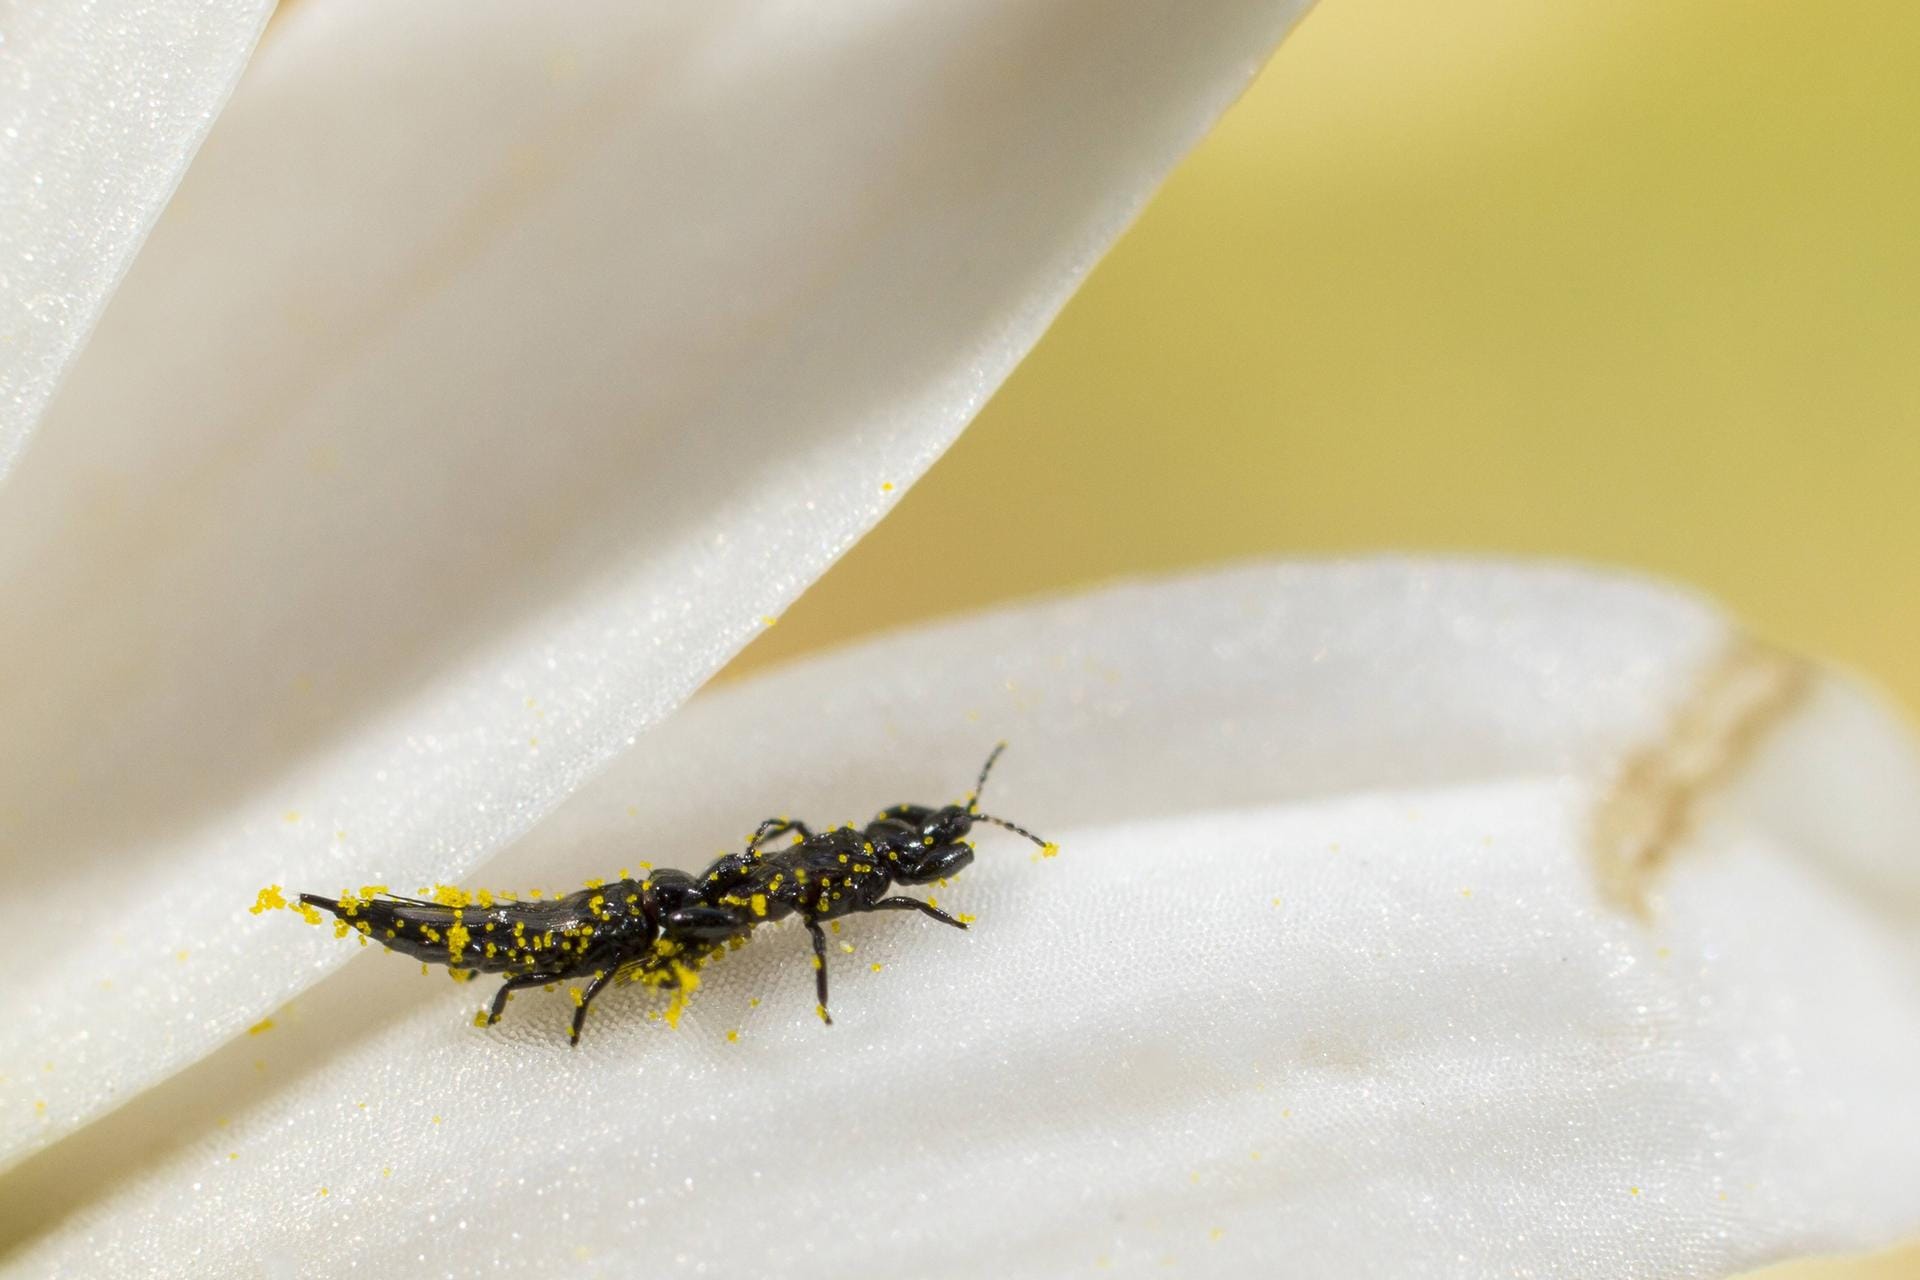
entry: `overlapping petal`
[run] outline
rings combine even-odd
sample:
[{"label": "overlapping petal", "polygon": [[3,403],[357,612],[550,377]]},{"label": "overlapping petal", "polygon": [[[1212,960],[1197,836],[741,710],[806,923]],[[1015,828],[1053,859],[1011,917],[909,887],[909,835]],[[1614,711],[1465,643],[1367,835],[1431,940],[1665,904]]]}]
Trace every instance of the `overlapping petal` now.
[{"label": "overlapping petal", "polygon": [[66,0],[18,0],[0,9],[0,480],[4,480],[56,386],[75,357],[241,73],[274,0],[147,0],[126,4],[76,3]]},{"label": "overlapping petal", "polygon": [[[1920,1042],[1909,926],[1916,873],[1913,750],[1874,704],[1832,680],[1772,734],[1754,768],[1766,798],[1735,789],[1705,815],[1641,921],[1597,892],[1591,804],[1622,758],[1656,739],[1734,637],[1706,606],[1638,582],[1552,569],[1386,562],[1250,569],[1055,602],[892,637],[695,700],[482,873],[487,884],[563,883],[643,860],[683,864],[738,840],[764,812],[856,819],[880,802],[957,794],[996,734],[1012,738],[988,805],[1061,840],[1059,859],[986,835],[977,865],[937,896],[980,920],[965,936],[913,921],[855,918],[832,959],[836,1025],[815,1022],[804,938],[776,927],[712,969],[678,1031],[644,1019],[648,995],[628,988],[598,1004],[581,1049],[566,1048],[564,996],[524,996],[492,1031],[468,1025],[479,997],[377,952],[292,1002],[265,1035],[237,1042],[14,1175],[20,1220],[88,1205],[16,1246],[34,1274],[104,1274],[174,1258],[207,1275],[409,1269],[430,1273],[1065,1275],[1109,1266],[1123,1273],[1361,1275],[1717,1275],[1794,1251],[1871,1245],[1920,1222],[1920,1107],[1906,1079]],[[1870,888],[1832,851],[1843,843],[1890,851]],[[241,931],[259,954],[298,923],[279,916]]]},{"label": "overlapping petal", "polygon": [[512,840],[647,726],[659,721],[865,529],[950,441],[1177,157],[1237,93],[1302,6],[1289,0],[833,5],[333,1],[294,7],[275,28],[0,502],[0,832],[9,890],[0,918],[11,960],[0,1011],[0,1158],[18,1159],[203,1054],[337,963],[298,931],[258,930],[244,908],[262,883],[422,882],[457,875]]}]

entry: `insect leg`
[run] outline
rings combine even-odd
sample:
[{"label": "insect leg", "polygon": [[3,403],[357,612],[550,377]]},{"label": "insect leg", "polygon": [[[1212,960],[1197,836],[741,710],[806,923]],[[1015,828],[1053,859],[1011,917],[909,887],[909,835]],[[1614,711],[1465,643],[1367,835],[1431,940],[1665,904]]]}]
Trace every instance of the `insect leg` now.
[{"label": "insect leg", "polygon": [[610,968],[597,972],[587,986],[582,996],[580,1005],[576,1009],[573,1017],[570,1044],[578,1046],[584,1021],[589,1007],[594,998],[614,977],[615,970]]},{"label": "insect leg", "polygon": [[764,820],[750,839],[746,847],[746,852],[751,855],[756,852],[763,842],[776,836],[790,832],[797,832],[804,839],[812,839],[813,831],[803,822],[786,818],[775,817]]},{"label": "insect leg", "polygon": [[823,1022],[829,1026],[833,1023],[827,1009],[828,997],[828,981],[826,969],[826,936],[817,920],[809,918],[805,922],[812,939],[818,1003],[817,1010]]},{"label": "insect leg", "polygon": [[899,910],[916,909],[941,922],[963,930],[967,928],[966,924],[927,902],[908,896],[899,895],[882,899],[872,905],[870,910],[889,909]]},{"label": "insect leg", "polygon": [[508,978],[497,991],[491,1006],[488,1017],[488,1026],[500,1021],[509,993],[514,990],[537,986],[542,986],[558,980],[563,975],[547,973],[533,973]]}]

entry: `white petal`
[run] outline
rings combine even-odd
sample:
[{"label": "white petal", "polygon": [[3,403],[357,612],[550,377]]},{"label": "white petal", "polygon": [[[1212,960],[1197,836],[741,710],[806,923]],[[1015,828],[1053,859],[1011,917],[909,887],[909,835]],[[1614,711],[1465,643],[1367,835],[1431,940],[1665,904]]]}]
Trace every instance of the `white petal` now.
[{"label": "white petal", "polygon": [[509,841],[644,727],[663,717],[881,514],[970,417],[1179,153],[1240,88],[1300,6],[1290,0],[1232,0],[1197,12],[1175,0],[1005,4],[833,4],[330,0],[294,8],[267,43],[0,505],[0,834],[12,895],[0,915],[11,961],[0,1010],[0,1154],[39,1146],[241,1029],[337,961],[316,939],[242,928],[257,887],[424,882],[457,874]]},{"label": "white petal", "polygon": [[81,346],[235,83],[274,0],[147,0],[138,4],[77,3],[72,0],[11,0],[0,9],[0,481],[4,479],[54,389]]},{"label": "white petal", "polygon": [[[628,988],[597,1005],[581,1050],[565,1047],[565,996],[524,996],[492,1032],[466,1023],[485,993],[420,978],[408,961],[370,954],[280,1012],[275,1030],[238,1042],[18,1172],[4,1188],[23,1223],[65,1204],[90,1204],[17,1257],[32,1274],[113,1274],[192,1257],[207,1274],[543,1270],[586,1263],[614,1273],[1057,1276],[1109,1264],[1124,1274],[1267,1274],[1344,1276],[1718,1274],[1793,1250],[1868,1245],[1920,1220],[1920,1108],[1905,1075],[1920,1045],[1912,953],[1882,895],[1854,893],[1821,855],[1825,795],[1782,764],[1871,748],[1872,737],[1821,711],[1777,728],[1770,768],[1806,824],[1785,834],[1738,801],[1706,819],[1643,922],[1599,900],[1587,834],[1592,788],[1624,751],[1654,737],[1730,636],[1699,604],[1634,582],[1550,569],[1379,564],[1248,570],[1001,614],[884,640],[697,700],[487,870],[486,883],[572,880],[634,861],[695,862],[771,811],[828,821],[960,792],[996,734],[1014,740],[988,790],[987,807],[1062,840],[1057,860],[994,833],[941,903],[980,916],[965,936],[916,920],[854,919],[833,962],[835,1027],[815,1023],[804,938],[781,926],[712,969],[677,1033],[641,1017],[649,998]],[[1844,827],[1911,848],[1920,830],[1906,801],[1862,790]],[[1911,792],[1912,760],[1865,764]],[[244,931],[264,952],[282,917]]]}]

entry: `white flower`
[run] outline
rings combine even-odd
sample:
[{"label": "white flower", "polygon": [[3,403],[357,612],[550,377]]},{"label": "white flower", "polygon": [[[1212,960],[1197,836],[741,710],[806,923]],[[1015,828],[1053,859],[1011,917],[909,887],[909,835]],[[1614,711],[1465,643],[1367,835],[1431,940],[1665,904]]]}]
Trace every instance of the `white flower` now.
[{"label": "white flower", "polygon": [[[522,1271],[1053,1275],[1098,1267],[1228,1274],[1718,1273],[1785,1252],[1879,1242],[1920,1215],[1920,1106],[1905,1079],[1920,1044],[1911,941],[1920,817],[1911,747],[1867,701],[1770,658],[1720,678],[1746,649],[1710,610],[1652,588],[1565,571],[1423,564],[1261,569],[1110,593],[893,638],[676,707],[937,457],[1177,155],[1236,92],[1298,9],[1278,2],[779,6],[330,1],[282,17],[0,497],[0,843],[9,858],[0,1097],[7,1260],[27,1275]],[[994,838],[948,894],[981,922],[969,935],[861,918],[842,932],[831,1032],[811,1019],[811,971],[793,930],[772,929],[712,971],[677,1033],[647,1020],[641,991],[606,998],[571,1052],[563,997],[523,999],[489,1032],[467,1023],[479,996],[281,917],[246,912],[261,884],[570,883],[638,863],[695,865],[775,810],[837,822],[893,800],[950,798],[996,736],[1013,739],[991,806],[1062,841],[1057,861]],[[158,206],[260,15],[260,11],[39,7],[0,105],[31,127],[21,154],[99,162],[82,217],[100,247],[32,280],[22,357],[6,369],[18,441],[142,231],[126,210]],[[166,86],[102,33],[176,32]],[[12,204],[3,247],[65,243],[47,217]],[[140,95],[57,94],[47,85],[131,67]]]}]

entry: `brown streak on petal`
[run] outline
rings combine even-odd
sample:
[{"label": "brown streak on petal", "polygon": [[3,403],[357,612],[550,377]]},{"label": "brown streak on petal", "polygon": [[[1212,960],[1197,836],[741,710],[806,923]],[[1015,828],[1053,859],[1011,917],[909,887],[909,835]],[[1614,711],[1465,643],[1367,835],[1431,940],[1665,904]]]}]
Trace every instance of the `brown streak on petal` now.
[{"label": "brown streak on petal", "polygon": [[1630,755],[1594,813],[1593,850],[1602,893],[1614,903],[1646,918],[1648,888],[1691,831],[1699,804],[1738,772],[1765,734],[1790,714],[1809,686],[1809,667],[1803,659],[1749,638],[1740,638],[1704,673],[1693,692],[1677,710],[1661,738]]}]

